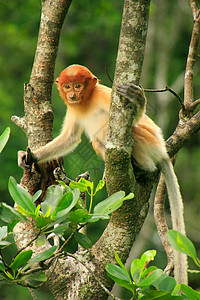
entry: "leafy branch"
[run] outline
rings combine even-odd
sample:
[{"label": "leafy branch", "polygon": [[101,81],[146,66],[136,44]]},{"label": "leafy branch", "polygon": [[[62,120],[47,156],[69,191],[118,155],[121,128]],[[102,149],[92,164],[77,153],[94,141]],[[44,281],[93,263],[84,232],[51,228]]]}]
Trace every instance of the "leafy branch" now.
[{"label": "leafy branch", "polygon": [[[92,244],[89,238],[84,234],[79,232],[86,224],[99,221],[101,219],[109,219],[111,213],[120,207],[125,200],[133,198],[133,194],[126,195],[121,191],[111,196],[99,203],[94,207],[92,213],[93,200],[96,193],[104,187],[105,182],[101,180],[95,189],[93,183],[83,178],[76,182],[72,182],[69,187],[63,182],[59,182],[61,185],[53,185],[48,188],[45,201],[36,207],[35,202],[41,194],[41,190],[32,196],[21,186],[17,183],[13,177],[10,177],[8,187],[11,196],[15,203],[15,208],[2,203],[0,209],[0,217],[3,222],[11,224],[8,226],[4,226],[0,227],[0,246],[2,257],[0,261],[0,283],[17,284],[31,288],[36,288],[43,284],[47,279],[45,272],[54,263],[56,264],[59,258],[69,256],[64,250],[67,244],[75,237],[76,242],[86,249],[91,248]],[[29,237],[26,239],[27,232],[19,232],[25,243],[15,254],[10,264],[6,264],[3,258],[5,248],[14,244],[9,241],[10,237],[13,233],[12,229],[18,222],[26,224],[29,228]],[[71,229],[71,233],[61,246],[56,245],[52,246],[47,240],[49,234],[53,234],[53,236],[62,237],[67,229]],[[90,196],[90,204],[88,209],[81,199],[80,194],[86,191]],[[36,256],[32,257],[34,251],[30,248],[34,245],[38,248],[45,244],[45,251],[41,251]],[[63,195],[63,187],[66,189]],[[15,238],[18,233],[15,231]],[[34,283],[30,284],[29,280]],[[31,239],[30,236],[30,229],[31,231]]]},{"label": "leafy branch", "polygon": [[[160,269],[154,266],[148,267],[149,263],[154,260],[156,254],[156,250],[149,250],[142,254],[141,259],[134,259],[131,264],[130,269],[130,275],[129,273],[117,254],[115,251],[115,258],[118,264],[119,265],[109,264],[106,266],[106,270],[110,278],[114,280],[116,283],[132,292],[133,297],[132,299],[178,299],[200,299],[200,294],[194,290],[190,287],[184,284],[177,284],[174,278],[168,275]],[[200,261],[197,257],[196,250],[192,242],[185,236],[174,230],[170,230],[168,233],[168,238],[173,248],[181,252],[186,254],[192,258],[198,267],[200,267]],[[200,271],[193,271],[189,270],[189,272],[196,273]]]}]

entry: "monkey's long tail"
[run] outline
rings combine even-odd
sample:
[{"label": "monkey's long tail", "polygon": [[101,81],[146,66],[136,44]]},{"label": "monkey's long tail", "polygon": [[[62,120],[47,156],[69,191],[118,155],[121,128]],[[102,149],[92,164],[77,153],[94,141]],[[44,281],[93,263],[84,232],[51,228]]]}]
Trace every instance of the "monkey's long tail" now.
[{"label": "monkey's long tail", "polygon": [[[165,181],[167,188],[168,196],[170,205],[172,221],[172,225],[173,229],[183,234],[185,234],[185,228],[183,212],[183,202],[179,187],[178,181],[174,171],[174,169],[170,159],[163,159],[161,163],[161,168]],[[187,265],[188,267],[187,261],[187,257],[186,255],[175,250],[174,251],[174,272],[177,283],[181,283],[188,284]]]}]

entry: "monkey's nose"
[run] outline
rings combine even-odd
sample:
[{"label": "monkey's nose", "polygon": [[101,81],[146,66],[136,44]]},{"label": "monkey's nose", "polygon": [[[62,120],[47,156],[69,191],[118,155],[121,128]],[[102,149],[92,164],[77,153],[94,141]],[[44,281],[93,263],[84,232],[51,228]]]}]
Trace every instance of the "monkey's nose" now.
[{"label": "monkey's nose", "polygon": [[73,94],[69,94],[71,95],[69,96],[71,100],[76,100],[76,94],[75,93],[71,93]]}]

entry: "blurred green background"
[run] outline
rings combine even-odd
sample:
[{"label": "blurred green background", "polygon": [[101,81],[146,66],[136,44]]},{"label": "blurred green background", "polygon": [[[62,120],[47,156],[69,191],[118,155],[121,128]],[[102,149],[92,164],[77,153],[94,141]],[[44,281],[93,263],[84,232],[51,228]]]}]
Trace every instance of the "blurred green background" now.
[{"label": "blurred green background", "polygon": [[[36,45],[41,12],[39,0],[10,0],[0,3],[0,121],[0,134],[7,126],[11,126],[11,137],[6,147],[0,157],[0,200],[12,204],[7,188],[8,177],[12,175],[19,182],[23,171],[17,165],[17,150],[26,149],[27,143],[25,135],[21,130],[12,123],[10,119],[12,115],[23,116],[23,83],[29,81]],[[64,68],[71,64],[76,63],[85,65],[100,79],[102,84],[113,86],[105,71],[106,67],[112,79],[114,71],[117,52],[123,3],[123,1],[107,0],[91,1],[85,0],[83,1],[73,1],[63,27],[55,70],[55,79]],[[193,23],[190,8],[187,0],[164,1],[154,0],[151,6],[147,43],[141,85],[145,88],[164,88],[167,84],[183,97],[184,72]],[[199,200],[200,156],[200,138],[197,134],[179,153],[176,165],[176,172],[178,176],[185,205],[185,216],[187,233],[197,248],[200,257],[200,204]],[[83,141],[74,152],[65,158],[65,168],[69,177],[73,178],[88,169],[95,184],[102,176],[104,165],[103,161],[95,154],[87,138],[83,136]],[[177,99],[168,93],[157,94],[149,93],[147,113],[160,125],[166,138],[172,133],[176,125],[178,118],[179,105]],[[132,258],[139,255],[147,249],[157,249],[159,252],[155,263],[160,267],[165,267],[166,259],[155,226],[151,211],[132,252]],[[65,108],[54,84],[52,95],[52,99],[54,114],[54,137],[59,134],[65,112]],[[31,299],[29,291],[21,287],[4,287],[0,292],[0,299]],[[200,92],[200,60],[198,54],[196,62],[194,78],[195,86],[195,99],[199,98]],[[89,227],[89,235],[94,243],[104,228],[105,223],[100,223],[98,228]],[[54,299],[44,287],[35,292],[39,299]],[[200,275],[192,275],[189,282],[193,288],[200,288]],[[98,197],[102,198],[107,194],[104,190]],[[122,290],[122,299],[129,299]],[[167,208],[167,217],[170,212]]]}]

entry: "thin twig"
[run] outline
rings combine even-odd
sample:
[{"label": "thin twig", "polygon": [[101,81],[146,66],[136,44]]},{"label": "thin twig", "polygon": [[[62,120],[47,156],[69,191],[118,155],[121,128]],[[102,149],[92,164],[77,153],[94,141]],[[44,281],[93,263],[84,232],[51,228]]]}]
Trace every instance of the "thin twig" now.
[{"label": "thin twig", "polygon": [[70,253],[67,253],[67,256],[74,258],[75,260],[83,265],[94,278],[98,283],[111,298],[115,300],[120,300],[120,298],[115,297],[104,285],[100,280],[94,273],[85,263],[80,260],[74,255]]},{"label": "thin twig", "polygon": [[172,93],[177,99],[178,97],[179,102],[181,106],[182,110],[185,110],[184,103],[180,96],[171,88],[167,86],[163,89],[144,89],[144,92],[164,92],[168,91]]},{"label": "thin twig", "polygon": [[[69,237],[63,244],[57,252],[57,253],[61,253],[62,252],[64,248],[74,236],[74,232],[75,233],[74,231]],[[81,226],[75,231],[77,232],[81,230],[81,227],[82,229],[85,225],[84,223],[83,225],[79,225]]]},{"label": "thin twig", "polygon": [[30,284],[26,279],[26,281],[22,281],[16,280],[15,282],[19,285],[25,287],[33,289],[36,289],[40,287],[45,283],[43,282],[35,286]]},{"label": "thin twig", "polygon": [[18,250],[14,256],[14,258],[21,252],[24,250],[38,238],[41,232],[40,230],[37,235],[26,244],[25,246]]},{"label": "thin twig", "polygon": [[190,110],[193,111],[197,108],[196,107],[200,104],[200,99],[197,99],[197,100],[193,102],[190,106]]},{"label": "thin twig", "polygon": [[111,78],[109,73],[108,72],[107,66],[106,68],[105,66],[105,71],[108,77],[108,78],[111,82],[112,84],[113,82],[113,80]]},{"label": "thin twig", "polygon": [[28,288],[31,294],[33,300],[38,300],[37,296],[35,294],[33,289],[29,287]]}]

